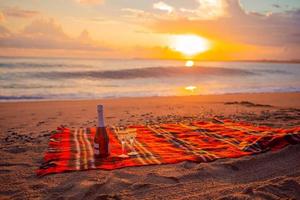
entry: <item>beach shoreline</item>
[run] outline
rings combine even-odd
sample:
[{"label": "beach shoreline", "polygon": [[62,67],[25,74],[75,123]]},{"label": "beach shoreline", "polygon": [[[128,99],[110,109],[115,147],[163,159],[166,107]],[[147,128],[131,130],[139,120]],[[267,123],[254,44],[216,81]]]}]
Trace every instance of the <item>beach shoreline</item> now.
[{"label": "beach shoreline", "polygon": [[248,92],[226,93],[208,94],[186,95],[179,95],[153,96],[134,96],[114,97],[92,98],[78,98],[74,99],[70,98],[64,99],[33,99],[35,98],[29,99],[4,99],[0,100],[0,104],[3,103],[20,103],[24,102],[25,103],[30,102],[28,103],[41,102],[64,102],[85,101],[98,101],[107,100],[111,101],[136,99],[142,99],[163,98],[196,98],[200,100],[203,98],[206,99],[210,97],[211,98],[217,98],[221,99],[224,97],[231,97],[229,96],[238,97],[243,97],[247,99],[248,97],[255,96],[263,96],[268,95],[275,96],[287,94],[288,95],[293,95],[300,94],[300,91],[296,91],[292,92],[288,91],[290,92]]},{"label": "beach shoreline", "polygon": [[204,120],[215,118],[249,122],[256,125],[287,128],[296,126],[300,126],[300,93],[249,93],[243,94],[207,95],[193,96],[161,97],[119,98],[112,99],[36,101],[14,102],[0,102],[1,147],[0,186],[0,199],[54,199],[83,199],[183,199],[248,199],[259,198],[263,199],[290,198],[300,198],[300,166],[297,161],[300,157],[299,145],[294,145],[277,152],[270,152],[256,156],[252,156],[236,159],[225,159],[210,163],[198,163],[184,162],[172,165],[160,165],[141,167],[133,167],[110,171],[95,170],[51,175],[39,179],[34,172],[42,162],[43,155],[47,148],[50,132],[61,125],[71,128],[96,126],[97,119],[96,106],[100,104],[104,105],[105,124],[113,126],[123,126],[135,124],[148,124],[186,122]]}]

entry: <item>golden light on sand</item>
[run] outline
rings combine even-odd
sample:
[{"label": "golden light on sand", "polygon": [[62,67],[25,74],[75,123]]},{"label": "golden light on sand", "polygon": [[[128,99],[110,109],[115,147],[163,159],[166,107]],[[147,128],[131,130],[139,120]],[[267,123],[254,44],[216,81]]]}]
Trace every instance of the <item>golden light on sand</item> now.
[{"label": "golden light on sand", "polygon": [[187,62],[186,60],[185,66],[188,67],[193,67],[194,65],[194,61],[190,60],[188,60]]},{"label": "golden light on sand", "polygon": [[172,41],[171,48],[188,56],[192,56],[206,51],[209,49],[210,45],[208,40],[202,37],[194,35],[177,35],[179,36],[174,36]]},{"label": "golden light on sand", "polygon": [[198,88],[195,86],[188,86],[184,88],[186,89],[184,90],[187,90],[193,92]]}]

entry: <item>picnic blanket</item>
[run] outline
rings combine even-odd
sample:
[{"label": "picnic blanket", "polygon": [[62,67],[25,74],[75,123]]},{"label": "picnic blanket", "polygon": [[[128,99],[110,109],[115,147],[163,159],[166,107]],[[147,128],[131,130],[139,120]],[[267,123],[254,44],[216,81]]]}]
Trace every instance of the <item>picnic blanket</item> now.
[{"label": "picnic blanket", "polygon": [[[37,171],[38,176],[54,173],[79,170],[100,169],[111,170],[124,167],[160,164],[177,163],[182,161],[209,162],[222,158],[233,158],[265,152],[269,150],[277,150],[282,148],[289,144],[296,144],[300,143],[300,127],[287,129],[279,128],[272,128],[264,126],[256,126],[248,123],[226,120],[222,121],[199,121],[186,124],[179,123],[175,124],[140,125],[126,127],[136,129],[136,138],[133,146],[139,154],[125,158],[118,157],[122,152],[121,143],[118,139],[117,134],[118,127],[106,127],[109,137],[111,153],[109,157],[101,159],[96,159],[93,154],[93,139],[97,128],[86,128],[72,129],[61,127],[54,131],[50,137],[49,146],[45,154],[44,161],[41,166]],[[128,143],[125,146],[125,153],[130,151]]]}]

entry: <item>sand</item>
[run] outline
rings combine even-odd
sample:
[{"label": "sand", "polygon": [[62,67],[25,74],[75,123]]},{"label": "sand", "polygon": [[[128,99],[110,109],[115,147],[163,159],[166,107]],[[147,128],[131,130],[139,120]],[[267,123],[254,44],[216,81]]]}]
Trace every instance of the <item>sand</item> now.
[{"label": "sand", "polygon": [[118,170],[108,171],[94,170],[50,175],[40,178],[36,176],[35,171],[41,164],[51,131],[61,124],[70,127],[84,127],[96,125],[96,104],[103,104],[105,108],[105,123],[111,125],[148,124],[209,119],[213,117],[228,118],[239,121],[247,121],[255,124],[276,127],[291,127],[300,125],[300,93],[272,93],[270,94],[247,94],[174,97],[129,98],[94,100],[29,102],[0,103],[0,145],[0,199],[300,199],[300,145],[293,145],[276,152],[270,152],[254,156],[250,156],[237,159],[225,159],[210,163],[200,163],[184,162],[176,164],[123,168]]}]

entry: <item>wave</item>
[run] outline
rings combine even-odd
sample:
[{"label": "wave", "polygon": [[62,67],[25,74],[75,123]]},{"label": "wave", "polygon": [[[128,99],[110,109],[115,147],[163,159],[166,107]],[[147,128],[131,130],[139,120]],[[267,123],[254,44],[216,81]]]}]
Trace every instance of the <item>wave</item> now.
[{"label": "wave", "polygon": [[47,68],[56,67],[60,68],[67,67],[88,67],[91,65],[79,64],[71,64],[49,63],[43,63],[25,62],[18,62],[16,63],[0,63],[0,68],[9,68],[16,67],[18,68],[22,67],[29,68],[27,67],[34,68]]},{"label": "wave", "polygon": [[53,79],[60,78],[91,78],[114,79],[126,79],[147,78],[151,78],[174,77],[184,77],[191,76],[195,77],[211,75],[224,76],[242,76],[255,75],[256,73],[241,69],[222,68],[214,67],[194,67],[190,68],[184,67],[150,67],[146,68],[127,69],[117,70],[95,71],[65,72],[67,71],[61,72],[38,72],[33,75],[40,78],[49,78]]},{"label": "wave", "polygon": [[29,96],[25,95],[17,96],[4,96],[0,95],[0,100],[35,100],[44,99],[47,97],[39,96]]},{"label": "wave", "polygon": [[[72,88],[75,86],[70,84],[68,85],[60,85],[62,84],[55,85],[51,85],[33,84],[6,84],[7,85],[3,84],[0,88],[5,89],[54,89],[58,88],[63,89]],[[100,84],[98,85],[94,85],[101,88],[115,88],[120,87],[120,86],[112,84]]]},{"label": "wave", "polygon": [[288,75],[292,73],[283,70],[275,69],[257,69],[259,70],[255,70],[258,72],[270,74],[283,74]]},{"label": "wave", "polygon": [[[173,92],[168,93],[162,92],[152,90],[150,91],[137,92],[133,91],[115,93],[115,92],[101,94],[87,93],[81,93],[83,92],[75,93],[53,94],[38,94],[30,96],[29,95],[3,96],[0,95],[0,102],[19,101],[28,101],[35,100],[33,101],[56,100],[68,100],[91,99],[105,99],[109,98],[132,97],[148,97],[171,96],[181,96]],[[294,87],[285,87],[281,88],[277,87],[270,87],[268,88],[252,88],[234,89],[230,88],[219,90],[212,91],[204,94],[232,94],[255,93],[270,93],[277,92],[281,93],[296,92],[300,92],[300,88]]]}]

